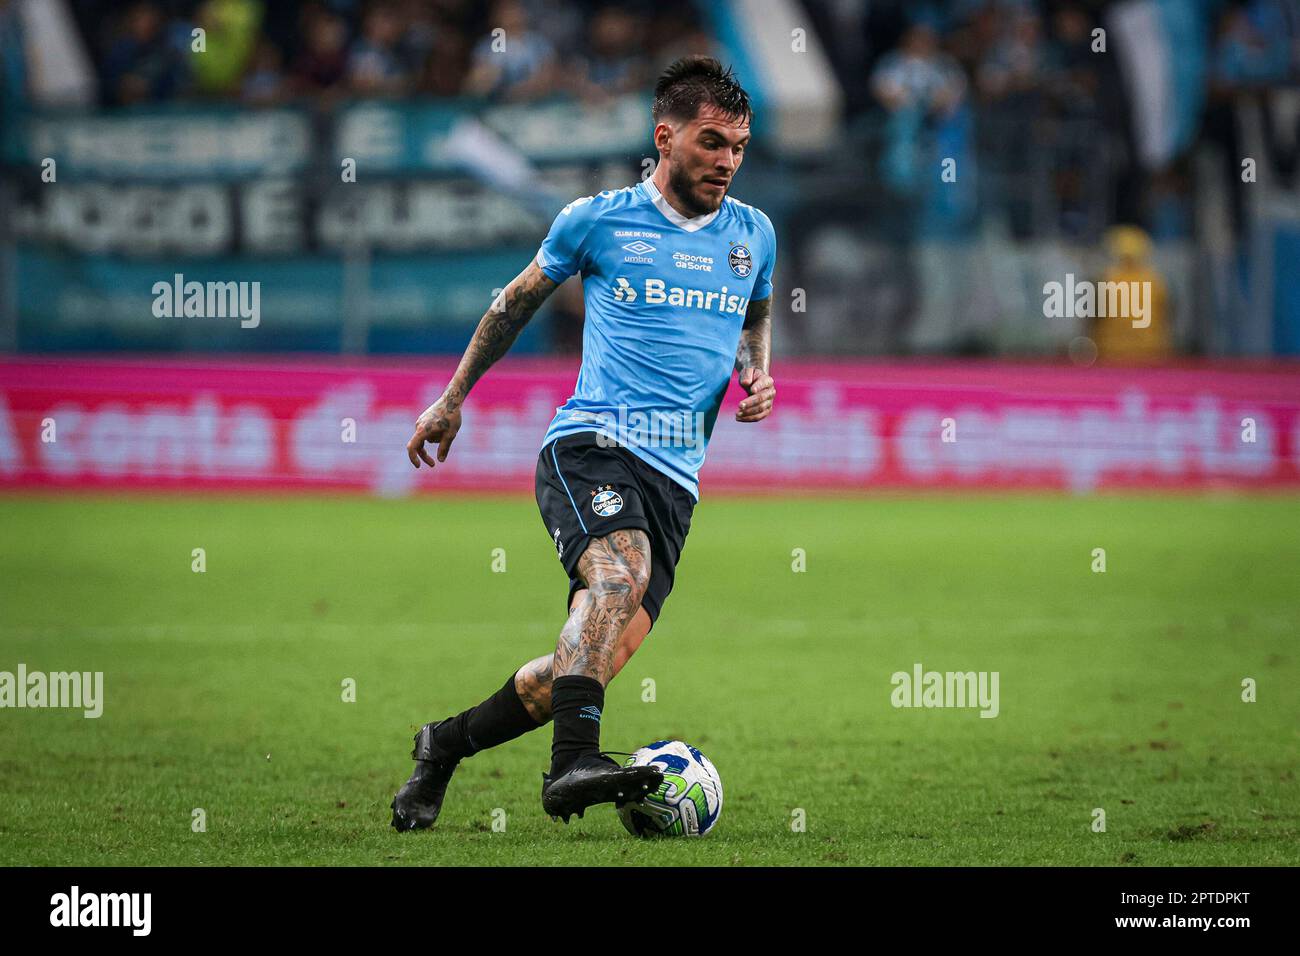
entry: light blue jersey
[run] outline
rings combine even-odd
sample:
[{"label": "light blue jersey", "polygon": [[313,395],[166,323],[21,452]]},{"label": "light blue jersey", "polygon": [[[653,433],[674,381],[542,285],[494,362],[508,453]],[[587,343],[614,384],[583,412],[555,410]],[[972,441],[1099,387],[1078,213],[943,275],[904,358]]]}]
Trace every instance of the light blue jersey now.
[{"label": "light blue jersey", "polygon": [[757,208],[727,197],[716,212],[688,219],[672,208],[650,180],[639,185],[576,200],[558,214],[536,258],[540,269],[557,284],[579,272],[583,278],[585,310],[582,363],[574,394],[559,410],[546,432],[544,444],[573,433],[595,431],[617,442],[687,489],[698,500],[698,473],[729,382],[748,303],[769,298],[776,252],[775,233],[769,218]]}]

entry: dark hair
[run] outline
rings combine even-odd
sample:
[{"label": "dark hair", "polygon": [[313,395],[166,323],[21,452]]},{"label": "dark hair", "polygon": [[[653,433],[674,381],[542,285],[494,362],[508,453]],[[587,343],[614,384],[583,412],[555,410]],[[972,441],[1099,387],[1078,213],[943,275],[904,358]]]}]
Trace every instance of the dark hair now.
[{"label": "dark hair", "polygon": [[659,77],[655,86],[652,114],[656,123],[665,117],[691,121],[697,116],[702,105],[710,104],[732,119],[752,119],[752,109],[748,95],[738,82],[730,68],[726,68],[715,58],[699,54],[682,57],[667,67]]}]

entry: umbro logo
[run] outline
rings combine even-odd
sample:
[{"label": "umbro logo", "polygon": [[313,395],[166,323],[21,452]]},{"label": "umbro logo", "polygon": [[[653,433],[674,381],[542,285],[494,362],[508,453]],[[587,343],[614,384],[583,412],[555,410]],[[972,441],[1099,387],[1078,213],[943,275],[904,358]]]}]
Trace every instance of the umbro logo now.
[{"label": "umbro logo", "polygon": [[621,247],[627,251],[637,255],[645,255],[651,252],[656,251],[656,247],[640,239],[625,244]]},{"label": "umbro logo", "polygon": [[580,718],[597,720],[599,722],[601,718],[601,712],[600,708],[594,705],[589,705],[581,708],[579,714]]}]

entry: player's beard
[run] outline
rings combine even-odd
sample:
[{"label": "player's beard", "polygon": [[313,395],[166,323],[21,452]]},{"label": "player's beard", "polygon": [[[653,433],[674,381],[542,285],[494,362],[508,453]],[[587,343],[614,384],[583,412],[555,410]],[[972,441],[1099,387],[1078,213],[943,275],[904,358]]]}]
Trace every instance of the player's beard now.
[{"label": "player's beard", "polygon": [[684,169],[675,168],[670,171],[669,183],[678,199],[690,210],[693,216],[703,215],[717,211],[726,195],[726,190],[714,200],[712,196],[705,197],[698,194],[697,190],[699,185]]}]

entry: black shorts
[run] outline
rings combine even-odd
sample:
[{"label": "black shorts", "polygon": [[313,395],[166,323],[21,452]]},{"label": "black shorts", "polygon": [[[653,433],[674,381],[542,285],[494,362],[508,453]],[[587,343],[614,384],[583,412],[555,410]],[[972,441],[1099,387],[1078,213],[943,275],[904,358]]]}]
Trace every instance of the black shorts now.
[{"label": "black shorts", "polygon": [[594,431],[564,436],[546,445],[539,455],[536,476],[536,496],[541,515],[570,581],[566,612],[575,592],[587,586],[578,575],[577,565],[591,537],[600,537],[616,530],[636,528],[648,533],[651,551],[650,579],[642,603],[653,625],[673,585],[675,571],[688,531],[695,501],[686,489],[624,448],[609,441],[603,448]]}]

